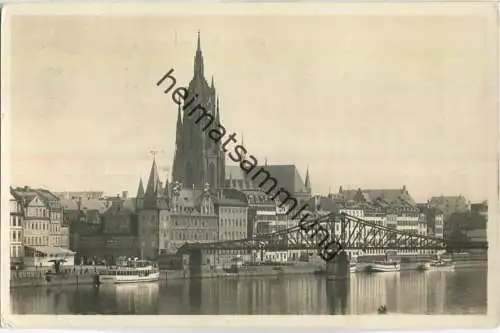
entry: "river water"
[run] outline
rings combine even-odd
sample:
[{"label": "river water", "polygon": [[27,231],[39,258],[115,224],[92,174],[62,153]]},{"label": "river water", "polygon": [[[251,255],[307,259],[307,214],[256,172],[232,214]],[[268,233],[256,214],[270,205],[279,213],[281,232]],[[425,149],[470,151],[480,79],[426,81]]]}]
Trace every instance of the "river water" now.
[{"label": "river water", "polygon": [[487,307],[487,269],[466,269],[454,272],[424,272],[410,271],[394,273],[367,274],[363,273],[351,274],[350,279],[342,281],[329,281],[324,278],[310,275],[273,277],[231,278],[192,280],[174,280],[138,285],[115,285],[96,288],[89,286],[71,286],[43,288],[19,288],[11,289],[11,302],[12,312],[18,314],[204,314],[316,314],[374,314],[380,305],[386,305],[389,313],[412,314],[485,314]]}]

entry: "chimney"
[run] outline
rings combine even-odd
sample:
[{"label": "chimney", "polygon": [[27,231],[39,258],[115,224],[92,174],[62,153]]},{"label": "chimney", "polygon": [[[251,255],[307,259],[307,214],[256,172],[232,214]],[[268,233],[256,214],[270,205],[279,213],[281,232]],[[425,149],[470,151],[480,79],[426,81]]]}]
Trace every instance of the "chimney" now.
[{"label": "chimney", "polygon": [[124,200],[128,199],[128,191],[122,191],[122,199]]}]

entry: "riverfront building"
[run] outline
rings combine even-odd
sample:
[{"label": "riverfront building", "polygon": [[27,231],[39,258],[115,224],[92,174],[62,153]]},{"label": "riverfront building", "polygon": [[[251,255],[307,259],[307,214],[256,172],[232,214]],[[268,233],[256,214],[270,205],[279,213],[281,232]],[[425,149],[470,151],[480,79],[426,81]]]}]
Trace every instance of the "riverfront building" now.
[{"label": "riverfront building", "polygon": [[343,212],[383,226],[394,228],[403,231],[423,235],[427,235],[427,219],[409,193],[405,185],[400,189],[346,189],[341,186],[338,193],[329,195],[329,199],[335,202]]},{"label": "riverfront building", "polygon": [[[29,253],[30,260],[34,256],[45,257],[59,253],[64,256],[68,253],[69,241],[69,226],[63,223],[63,210],[59,198],[49,191],[44,189],[34,189],[27,186],[23,187],[10,188],[11,232],[11,252],[12,262],[17,263],[26,263],[26,257]],[[38,262],[43,264],[45,262],[41,258]]]},{"label": "riverfront building", "polygon": [[22,263],[24,254],[23,239],[23,226],[24,208],[22,202],[18,196],[17,198],[13,191],[10,191],[10,198],[9,202],[10,208],[10,257],[11,265],[17,265]]},{"label": "riverfront building", "polygon": [[187,242],[215,242],[218,238],[218,219],[215,208],[215,202],[216,198],[210,191],[208,184],[203,188],[185,188],[179,183],[169,185],[170,191],[169,203],[170,209],[166,215],[164,220],[160,221],[160,253],[176,253],[181,246]]}]

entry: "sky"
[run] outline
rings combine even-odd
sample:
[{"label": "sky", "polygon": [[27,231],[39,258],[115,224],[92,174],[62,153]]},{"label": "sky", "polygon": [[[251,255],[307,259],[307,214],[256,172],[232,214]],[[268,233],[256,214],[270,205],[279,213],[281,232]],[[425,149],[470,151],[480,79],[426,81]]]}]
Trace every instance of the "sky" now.
[{"label": "sky", "polygon": [[219,99],[222,122],[227,130],[244,136],[244,146],[262,164],[266,158],[269,164],[295,164],[304,179],[308,167],[314,193],[338,192],[339,186],[354,188],[401,188],[404,184],[416,200],[423,201],[434,195],[463,195],[472,202],[489,198],[495,177],[497,143],[495,24],[490,15],[408,15],[242,15],[109,15],[17,15],[10,19],[10,88],[9,93],[11,185],[41,187],[55,191],[94,190],[116,195],[125,190],[135,196],[140,176],[146,182],[152,162],[151,150],[160,150],[156,158],[163,181],[170,175],[175,145],[176,104],[154,84],[172,68],[179,86],[186,86],[192,77],[197,35],[199,29],[207,81],[213,75]]}]

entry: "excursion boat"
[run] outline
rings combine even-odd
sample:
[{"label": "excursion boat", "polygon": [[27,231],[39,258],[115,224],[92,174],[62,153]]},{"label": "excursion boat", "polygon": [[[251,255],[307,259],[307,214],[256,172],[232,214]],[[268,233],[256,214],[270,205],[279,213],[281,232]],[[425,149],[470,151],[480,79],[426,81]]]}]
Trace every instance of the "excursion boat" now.
[{"label": "excursion boat", "polygon": [[135,260],[133,261],[129,261],[119,266],[112,267],[98,274],[98,284],[136,283],[145,282],[151,282],[158,281],[160,277],[159,267],[153,262],[145,260]]},{"label": "excursion boat", "polygon": [[351,262],[350,265],[350,273],[355,273],[357,270],[357,263],[355,262]]},{"label": "excursion boat", "polygon": [[438,260],[431,262],[429,265],[429,270],[436,271],[454,271],[455,269],[455,263],[450,260]]},{"label": "excursion boat", "polygon": [[400,266],[401,265],[396,262],[374,262],[370,267],[370,271],[375,272],[395,272],[400,271]]}]

